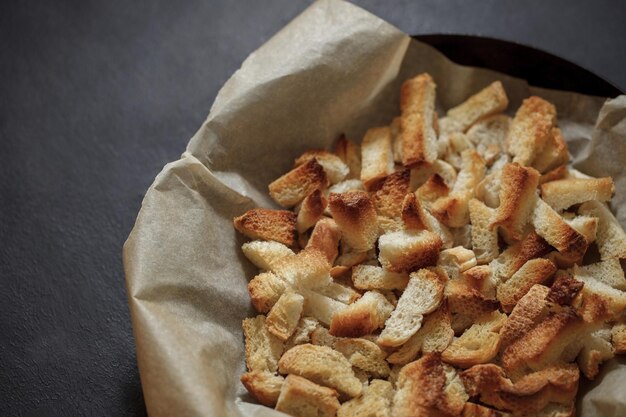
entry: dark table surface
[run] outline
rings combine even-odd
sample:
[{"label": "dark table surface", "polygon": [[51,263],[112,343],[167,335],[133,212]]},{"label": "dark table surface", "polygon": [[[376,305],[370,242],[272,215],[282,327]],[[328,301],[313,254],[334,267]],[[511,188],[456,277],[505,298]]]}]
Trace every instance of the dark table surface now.
[{"label": "dark table surface", "polygon": [[[121,247],[131,229],[144,192],[164,164],[177,158],[206,116],[217,91],[247,56],[309,4],[303,0],[147,2],[70,0],[31,2],[8,0],[0,4],[0,273],[2,287],[0,294],[0,416],[145,416],[122,272]],[[619,1],[504,1],[424,0],[416,1],[358,0],[358,4],[412,34],[453,33],[484,35],[533,45],[578,63],[626,91],[626,3]]]}]

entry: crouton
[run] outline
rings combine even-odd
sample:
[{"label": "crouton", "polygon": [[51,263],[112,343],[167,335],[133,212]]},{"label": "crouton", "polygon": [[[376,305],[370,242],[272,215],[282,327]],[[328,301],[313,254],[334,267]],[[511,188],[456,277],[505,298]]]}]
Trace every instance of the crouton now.
[{"label": "crouton", "polygon": [[486,296],[477,289],[472,287],[463,279],[448,280],[444,294],[448,302],[451,313],[460,313],[474,319],[484,314],[498,309],[500,305],[498,301]]},{"label": "crouton", "polygon": [[458,131],[465,132],[476,122],[487,117],[504,111],[508,105],[508,98],[500,81],[495,81],[457,106],[449,110],[446,115],[445,129],[443,119],[441,125],[443,131]]},{"label": "crouton", "polygon": [[355,191],[338,194],[331,194],[329,198],[329,207],[335,221],[339,227],[342,233],[342,239],[352,248],[356,251],[366,251],[372,249],[375,242],[378,237],[378,229],[376,209],[373,203],[366,192]]},{"label": "crouton", "polygon": [[477,151],[490,166],[491,164],[492,154],[498,154],[502,151],[506,151],[505,146],[507,133],[512,119],[508,116],[501,114],[487,117],[475,123],[467,132],[466,136],[475,146]]},{"label": "crouton", "polygon": [[614,351],[611,342],[611,327],[605,326],[585,336],[582,348],[577,359],[580,369],[587,378],[591,380],[595,379],[599,372],[599,367],[601,363],[614,357]]},{"label": "crouton", "polygon": [[285,343],[285,351],[296,345],[301,344],[307,343],[311,342],[311,333],[316,329],[319,324],[318,320],[312,317],[301,317],[297,324],[296,328],[289,339]]},{"label": "crouton", "polygon": [[488,227],[495,213],[496,210],[488,207],[480,201],[472,198],[469,202],[469,215],[470,215],[472,247],[478,264],[485,264],[490,262],[498,256],[499,252],[497,229]]},{"label": "crouton", "polygon": [[409,279],[408,273],[397,273],[388,271],[380,267],[368,265],[358,265],[352,268],[352,281],[357,289],[364,290],[403,290],[407,286]]},{"label": "crouton", "polygon": [[411,168],[410,185],[411,190],[416,189],[426,183],[430,177],[436,174],[442,178],[446,186],[450,189],[454,184],[457,177],[457,172],[455,168],[447,162],[439,159],[437,159],[431,164],[420,164],[416,165]]},{"label": "crouton", "polygon": [[321,386],[304,378],[292,374],[287,376],[282,386],[281,391],[276,404],[276,410],[291,415],[302,417],[335,417],[340,405],[335,390]]},{"label": "crouton", "polygon": [[508,247],[499,257],[495,259],[489,264],[491,268],[496,283],[503,282],[507,280],[525,264],[528,260],[546,255],[550,252],[552,248],[544,239],[534,232],[530,232],[520,241]]},{"label": "crouton", "polygon": [[335,221],[333,219],[323,218],[316,223],[306,246],[306,250],[316,250],[324,254],[329,264],[332,264],[338,256],[338,252],[339,242],[341,238],[341,232]]},{"label": "crouton", "polygon": [[580,293],[580,304],[577,308],[577,312],[587,322],[592,322],[615,319],[626,309],[626,292],[616,289],[605,283],[590,276],[581,276],[573,275],[575,279],[581,281],[584,285]]},{"label": "crouton", "polygon": [[401,209],[401,216],[405,229],[409,231],[417,231],[425,229],[437,234],[442,239],[442,246],[448,248],[452,246],[453,242],[453,236],[449,229],[438,221],[423,205],[414,193],[408,193],[404,199]]},{"label": "crouton", "polygon": [[273,273],[269,272],[265,272],[254,277],[248,284],[248,291],[253,305],[258,312],[263,313],[268,313],[289,285],[285,280]]},{"label": "crouton", "polygon": [[478,364],[485,363],[493,359],[499,351],[499,332],[507,318],[506,314],[496,311],[485,314],[477,318],[475,323],[458,338],[455,338],[447,348],[442,352],[441,357],[443,361],[459,367],[466,368]]},{"label": "crouton", "polygon": [[615,190],[613,181],[609,176],[604,178],[584,179],[565,179],[553,181],[541,185],[541,191],[542,199],[558,212],[577,204],[592,200],[605,202],[610,200]]},{"label": "crouton", "polygon": [[327,205],[327,199],[319,189],[316,189],[303,200],[297,215],[296,222],[296,229],[299,233],[303,233],[314,225],[322,216]]},{"label": "crouton", "polygon": [[478,396],[481,402],[500,409],[511,410],[516,415],[528,415],[541,410],[552,403],[569,405],[574,401],[578,387],[579,373],[577,366],[571,364],[555,365],[538,372],[527,375],[513,383],[506,375],[503,369],[494,364],[482,364],[473,367],[461,373],[461,377],[469,396]]},{"label": "crouton", "polygon": [[500,177],[501,185],[499,195],[500,205],[497,207],[496,212],[489,226],[492,229],[498,226],[502,232],[504,237],[509,241],[517,241],[521,239],[523,235],[524,229],[533,211],[537,198],[536,193],[539,177],[539,173],[532,168],[520,166],[519,164],[513,163],[504,166]]},{"label": "crouton", "polygon": [[563,137],[559,128],[553,127],[546,141],[541,152],[537,153],[533,160],[532,165],[536,170],[542,173],[545,173],[558,167],[559,166],[563,166],[568,163],[570,158],[566,141]]},{"label": "crouton", "polygon": [[536,284],[523,296],[512,310],[500,332],[500,341],[502,347],[506,347],[522,336],[527,333],[540,321],[548,314],[548,304],[547,297],[550,291],[548,287]]},{"label": "crouton", "polygon": [[434,353],[428,353],[418,360],[405,365],[400,371],[396,385],[397,389],[393,400],[392,415],[406,417],[424,417],[434,415],[459,415],[463,409],[465,403],[469,398],[455,369],[441,362],[440,354]]},{"label": "crouton", "polygon": [[439,308],[433,312],[425,316],[422,327],[412,336],[395,352],[390,355],[386,360],[390,363],[403,365],[414,360],[420,351],[425,353],[434,352],[443,352],[451,342],[454,336],[454,332],[451,327],[451,316],[446,303],[442,302]]},{"label": "crouton", "polygon": [[582,204],[579,209],[579,214],[582,214],[599,218],[596,241],[602,260],[614,258],[622,259],[626,258],[626,233],[617,220],[605,204],[595,201],[589,201]]},{"label": "crouton", "polygon": [[562,271],[558,271],[548,294],[546,300],[562,306],[571,305],[574,300],[583,287],[583,283],[573,278],[569,273]]},{"label": "crouton", "polygon": [[483,178],[477,185],[475,189],[475,197],[486,204],[489,208],[497,208],[500,204],[500,200],[499,196],[501,188],[502,169],[494,170],[493,170]]},{"label": "crouton", "polygon": [[410,231],[401,231],[382,235],[379,240],[379,260],[384,269],[394,272],[411,272],[427,266],[432,266],[436,264],[439,252],[442,246],[442,239],[436,234],[429,231],[412,232]]},{"label": "crouton", "polygon": [[[349,179],[333,185],[326,190],[327,194],[334,193],[338,194],[350,191],[365,191],[364,185],[360,179]],[[327,206],[328,213],[330,213]]]},{"label": "crouton", "polygon": [[364,390],[362,396],[348,401],[342,404],[337,413],[337,417],[391,417],[391,408],[394,392],[391,382],[374,378]]},{"label": "crouton", "polygon": [[510,312],[522,297],[536,284],[541,284],[547,281],[556,271],[556,266],[550,260],[540,258],[527,261],[518,271],[514,273],[512,277],[505,282],[501,283],[497,288],[497,298],[500,302],[505,312]]},{"label": "crouton", "polygon": [[354,375],[351,364],[342,354],[331,348],[324,346],[318,346],[310,344],[303,344],[295,346],[283,354],[279,362],[279,370],[281,374],[294,374],[310,380],[316,383],[336,390],[345,398],[352,398],[360,395],[362,391],[362,384]]},{"label": "crouton", "polygon": [[588,245],[587,241],[584,236],[568,224],[546,203],[541,199],[537,199],[530,220],[537,233],[546,240],[549,244],[555,248],[563,255],[568,258],[577,259],[583,256],[587,249]]},{"label": "crouton", "polygon": [[435,217],[445,224],[451,227],[461,227],[465,225],[469,222],[469,211],[468,207],[469,201],[474,195],[476,185],[481,181],[485,173],[485,163],[477,152],[471,150],[463,151],[462,157],[463,159],[462,168],[458,175],[457,179],[449,195],[434,202],[431,206],[431,211]]},{"label": "crouton", "polygon": [[294,166],[297,167],[303,165],[311,160],[315,159],[323,168],[330,183],[331,184],[335,184],[344,180],[347,176],[350,170],[347,164],[338,156],[330,152],[323,150],[309,150],[296,159]]},{"label": "crouton", "polygon": [[339,338],[334,344],[334,348],[346,357],[353,367],[363,370],[368,374],[376,378],[384,378],[388,377],[390,370],[389,366],[385,360],[386,354],[377,344],[362,338]]},{"label": "crouton", "polygon": [[435,173],[436,174],[431,175],[426,182],[419,186],[415,192],[416,197],[428,205],[440,198],[448,196],[451,190],[443,178],[439,174]]},{"label": "crouton", "polygon": [[257,317],[244,319],[242,323],[243,331],[245,338],[245,346],[246,364],[249,371],[274,372],[278,369],[278,362],[283,350],[283,345],[282,341],[269,332],[266,322],[266,317],[262,315],[255,316]]},{"label": "crouton", "polygon": [[436,116],[435,111],[435,94],[436,86],[432,78],[429,74],[424,73],[404,82],[401,89],[400,107],[401,111],[402,158],[403,165],[408,167],[422,162],[431,163],[437,158],[437,136],[433,121]]},{"label": "crouton", "polygon": [[618,259],[610,259],[592,264],[581,266],[575,265],[571,271],[580,281],[585,282],[587,278],[585,277],[591,277],[612,287],[618,290],[626,291],[626,280],[624,272]]},{"label": "crouton", "polygon": [[469,269],[461,274],[461,281],[470,287],[476,290],[487,298],[495,298],[496,282],[493,276],[491,268],[489,265],[480,265]]},{"label": "crouton", "polygon": [[284,207],[292,207],[299,203],[308,195],[316,189],[325,189],[329,183],[327,175],[322,165],[314,158],[303,164],[298,166],[274,181],[269,186],[269,192],[271,197],[280,205]]},{"label": "crouton", "polygon": [[367,190],[372,189],[382,180],[388,175],[392,173],[394,168],[391,131],[388,127],[369,128],[364,137],[361,147],[361,171],[360,178]]},{"label": "crouton", "polygon": [[349,168],[348,178],[353,179],[359,179],[361,171],[361,151],[360,146],[353,141],[346,138],[345,135],[341,135],[335,144],[334,152]]},{"label": "crouton", "polygon": [[301,295],[291,291],[286,291],[281,296],[269,313],[266,320],[266,324],[270,333],[279,338],[280,340],[285,341],[292,335],[297,326],[303,309],[304,299]]},{"label": "crouton", "polygon": [[418,331],[421,326],[424,315],[434,311],[442,300],[445,281],[438,273],[426,269],[422,269],[417,272],[411,274],[409,282],[405,290],[399,300],[397,306],[385,323],[385,327],[378,338],[378,344],[382,346],[392,347],[399,346],[406,342],[410,337]]},{"label": "crouton", "polygon": [[583,216],[576,216],[571,219],[564,219],[565,222],[584,237],[588,244],[588,245],[594,242],[596,238],[597,234],[599,219],[595,217]]},{"label": "crouton", "polygon": [[262,404],[269,407],[274,407],[277,403],[284,380],[282,376],[278,376],[266,371],[254,371],[243,374],[240,379],[242,383],[250,394]]},{"label": "crouton", "polygon": [[256,208],[248,211],[242,215],[233,219],[234,226],[239,232],[252,239],[273,240],[288,246],[293,247],[296,242],[295,230],[296,215],[290,211]]},{"label": "crouton", "polygon": [[294,256],[281,259],[274,268],[276,274],[287,281],[290,284],[297,287],[312,288],[321,287],[329,284],[331,280],[329,273],[331,266],[324,254],[318,250],[313,248],[309,248],[301,251]]},{"label": "crouton", "polygon": [[400,216],[403,201],[409,190],[410,172],[407,168],[393,173],[387,176],[382,182],[381,187],[374,192],[372,199],[379,214],[387,217],[394,218]]},{"label": "crouton", "polygon": [[336,313],[332,318],[330,325],[330,333],[335,336],[350,337],[358,337],[370,334],[383,326],[393,310],[393,305],[381,294],[375,291],[368,291],[361,298],[340,312]]},{"label": "crouton", "polygon": [[359,293],[350,287],[336,282],[332,282],[324,287],[317,288],[315,291],[323,295],[345,304],[351,304],[357,300],[361,297],[360,293]]},{"label": "crouton", "polygon": [[520,165],[527,166],[531,164],[537,155],[543,148],[551,135],[556,116],[556,111],[554,106],[550,103],[536,96],[525,99],[517,111],[508,131],[507,138],[507,147],[509,152],[513,157],[513,162],[519,163]]},{"label": "crouton", "polygon": [[246,242],[242,246],[242,250],[244,254],[254,265],[263,270],[272,271],[282,258],[290,257],[295,255],[293,251],[282,243],[271,241],[257,241]]},{"label": "crouton", "polygon": [[404,229],[404,224],[401,218],[391,218],[384,216],[378,216],[377,218],[379,229],[379,233],[380,235],[384,234],[389,233],[400,231]]},{"label": "crouton", "polygon": [[474,252],[461,246],[457,246],[457,247],[446,249],[440,252],[437,265],[445,270],[448,276],[452,279],[459,278],[460,274],[477,265],[477,261]]},{"label": "crouton", "polygon": [[567,165],[562,165],[555,168],[541,175],[539,182],[540,185],[553,181],[562,179],[567,176]]},{"label": "crouton", "polygon": [[300,289],[299,292],[304,296],[305,300],[303,311],[304,316],[310,316],[315,318],[325,325],[330,325],[334,315],[338,314],[347,308],[347,305],[331,298],[313,291],[304,289]]}]

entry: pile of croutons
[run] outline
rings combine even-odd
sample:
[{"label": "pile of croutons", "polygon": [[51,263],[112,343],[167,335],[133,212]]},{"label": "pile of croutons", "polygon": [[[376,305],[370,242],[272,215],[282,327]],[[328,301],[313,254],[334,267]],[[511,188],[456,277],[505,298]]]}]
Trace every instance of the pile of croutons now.
[{"label": "pile of croutons", "polygon": [[568,167],[569,152],[557,124],[555,106],[539,97],[525,99],[512,118],[503,114],[509,103],[501,82],[494,82],[440,118],[435,111],[436,85],[427,73],[405,81],[401,91],[401,114],[388,126],[369,129],[359,145],[341,136],[333,151],[311,150],[296,159],[293,169],[269,185],[269,193],[280,206],[291,210],[253,209],[234,219],[234,228],[252,240],[241,247],[246,257],[262,271],[248,283],[250,298],[259,315],[243,320],[247,371],[240,380],[258,402],[297,417],[348,416],[572,416],[581,373],[593,380],[602,362],[626,351],[626,281],[620,261],[626,258],[626,234],[606,204],[615,192],[612,178],[592,178]]}]

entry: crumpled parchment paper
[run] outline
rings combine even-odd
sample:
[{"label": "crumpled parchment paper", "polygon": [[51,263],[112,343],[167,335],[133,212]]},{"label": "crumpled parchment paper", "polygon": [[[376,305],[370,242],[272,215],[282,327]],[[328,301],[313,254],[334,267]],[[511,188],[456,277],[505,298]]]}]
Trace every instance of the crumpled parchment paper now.
[{"label": "crumpled parchment paper", "polygon": [[[275,207],[267,193],[267,184],[291,168],[294,158],[308,148],[328,148],[341,132],[359,141],[368,128],[388,124],[399,111],[399,88],[403,80],[422,72],[429,72],[436,81],[439,112],[457,104],[492,81],[502,80],[510,99],[509,112],[514,112],[523,98],[535,93],[556,104],[560,124],[574,156],[574,167],[594,176],[613,175],[617,190],[613,203],[622,225],[626,225],[626,96],[610,100],[571,93],[529,87],[525,81],[487,70],[456,65],[429,46],[417,42],[388,23],[355,6],[339,0],[321,0],[312,5],[245,60],[220,91],[207,118],[179,160],[166,165],[147,192],[134,227],[124,247],[124,264],[140,374],[149,416],[271,416],[284,415],[256,404],[238,380],[245,367],[241,320],[254,314],[245,286],[257,271],[242,255],[240,248],[245,239],[233,230],[232,218],[255,206]],[[578,407],[580,416],[626,416],[626,365],[614,360],[606,365],[596,381],[581,388],[586,392]]]}]

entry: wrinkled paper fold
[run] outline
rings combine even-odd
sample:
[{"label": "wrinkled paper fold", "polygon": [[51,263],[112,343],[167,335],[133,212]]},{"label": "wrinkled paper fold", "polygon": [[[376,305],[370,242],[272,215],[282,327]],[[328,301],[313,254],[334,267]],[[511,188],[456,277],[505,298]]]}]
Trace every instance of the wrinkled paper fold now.
[{"label": "wrinkled paper fold", "polygon": [[[238,381],[245,368],[241,320],[254,314],[245,285],[257,272],[239,250],[245,239],[233,230],[232,218],[255,206],[275,207],[267,193],[267,184],[290,168],[294,158],[308,148],[329,148],[341,132],[359,142],[367,128],[388,124],[399,111],[399,88],[403,80],[422,72],[430,72],[437,84],[438,108],[440,112],[457,104],[494,80],[502,80],[510,99],[509,113],[514,111],[525,97],[535,93],[556,104],[560,124],[574,158],[574,167],[594,176],[613,175],[617,190],[613,204],[622,225],[626,225],[626,95],[606,102],[603,98],[529,87],[525,81],[487,70],[456,65],[430,47],[416,41],[389,24],[354,5],[337,0],[325,0],[316,2],[250,56],[221,89],[207,118],[179,160],[166,165],[147,192],[134,227],[124,247],[124,265],[139,368],[149,416],[273,416],[284,415],[256,404]],[[626,416],[626,365],[614,361],[605,365],[598,380],[582,389],[587,392],[578,406],[580,416]]]}]

